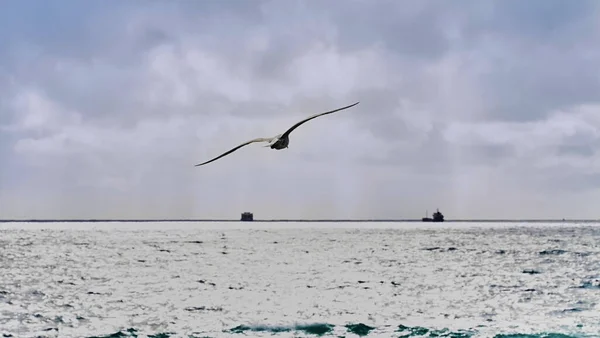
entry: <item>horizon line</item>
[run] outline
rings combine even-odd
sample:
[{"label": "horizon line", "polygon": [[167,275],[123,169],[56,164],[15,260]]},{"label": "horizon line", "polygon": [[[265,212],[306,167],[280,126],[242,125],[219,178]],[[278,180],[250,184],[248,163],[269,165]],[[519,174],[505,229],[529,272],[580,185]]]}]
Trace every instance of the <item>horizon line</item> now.
[{"label": "horizon line", "polygon": [[423,221],[422,219],[256,219],[249,221],[243,221],[239,219],[176,219],[172,218],[166,219],[100,219],[91,218],[87,219],[0,219],[0,223],[39,223],[86,222],[415,222],[430,223],[463,222],[511,222],[509,223],[521,222],[600,222],[600,219],[450,219],[446,219],[442,222]]}]

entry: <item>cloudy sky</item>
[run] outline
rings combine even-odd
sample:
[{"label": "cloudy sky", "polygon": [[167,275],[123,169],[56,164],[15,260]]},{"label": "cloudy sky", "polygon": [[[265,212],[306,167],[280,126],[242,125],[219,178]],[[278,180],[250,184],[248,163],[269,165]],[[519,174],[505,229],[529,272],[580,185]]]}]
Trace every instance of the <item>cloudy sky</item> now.
[{"label": "cloudy sky", "polygon": [[[596,1],[544,0],[458,1],[390,0],[251,0],[153,1],[81,0],[35,1],[4,0],[0,10],[0,218],[238,218],[242,211],[253,211],[256,218],[418,218],[438,207],[449,218],[600,218],[600,3]],[[193,167],[251,138],[275,136],[308,115],[358,102],[359,106],[311,121],[292,132],[289,149],[276,151],[255,143],[206,166]]]}]

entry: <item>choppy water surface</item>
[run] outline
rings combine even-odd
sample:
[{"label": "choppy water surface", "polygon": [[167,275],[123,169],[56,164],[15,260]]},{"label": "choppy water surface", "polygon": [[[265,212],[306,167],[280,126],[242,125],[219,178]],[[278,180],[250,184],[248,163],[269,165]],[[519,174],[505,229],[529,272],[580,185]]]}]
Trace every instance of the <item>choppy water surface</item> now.
[{"label": "choppy water surface", "polygon": [[532,334],[536,337],[600,337],[600,225],[490,224],[432,224],[410,223],[361,224],[255,223],[102,223],[0,224],[0,333],[7,337],[101,337],[105,336],[172,337],[306,336],[451,337],[517,337],[510,334]]}]

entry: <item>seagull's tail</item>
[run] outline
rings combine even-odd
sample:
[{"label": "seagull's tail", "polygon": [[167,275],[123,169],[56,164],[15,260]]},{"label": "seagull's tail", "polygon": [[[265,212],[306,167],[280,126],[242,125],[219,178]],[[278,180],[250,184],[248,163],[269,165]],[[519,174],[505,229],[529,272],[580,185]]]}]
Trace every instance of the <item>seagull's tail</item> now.
[{"label": "seagull's tail", "polygon": [[282,134],[278,135],[269,139],[268,144],[262,147],[269,147],[273,145],[274,143],[278,141],[278,139],[282,136],[280,135]]}]

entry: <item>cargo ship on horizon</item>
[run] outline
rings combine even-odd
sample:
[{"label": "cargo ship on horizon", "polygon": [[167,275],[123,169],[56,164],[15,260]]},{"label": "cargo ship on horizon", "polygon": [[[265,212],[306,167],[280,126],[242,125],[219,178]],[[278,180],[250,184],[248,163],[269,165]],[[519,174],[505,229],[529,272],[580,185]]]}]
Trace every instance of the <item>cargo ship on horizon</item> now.
[{"label": "cargo ship on horizon", "polygon": [[428,217],[428,213],[426,210],[426,217],[422,218],[422,221],[425,222],[443,222],[444,220],[444,216],[438,209],[435,210],[437,211],[432,214],[432,218]]}]

